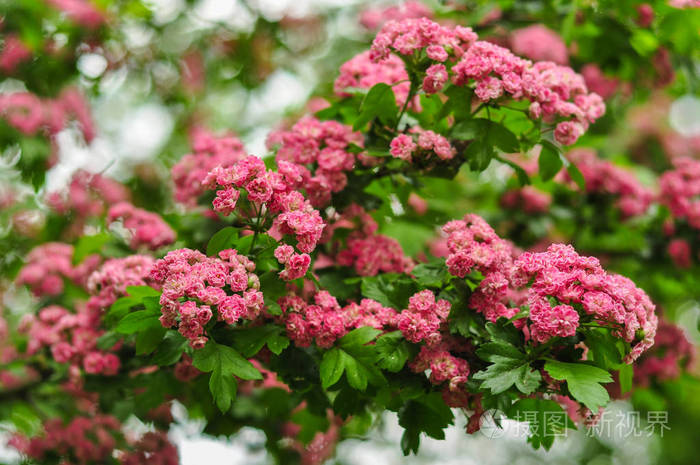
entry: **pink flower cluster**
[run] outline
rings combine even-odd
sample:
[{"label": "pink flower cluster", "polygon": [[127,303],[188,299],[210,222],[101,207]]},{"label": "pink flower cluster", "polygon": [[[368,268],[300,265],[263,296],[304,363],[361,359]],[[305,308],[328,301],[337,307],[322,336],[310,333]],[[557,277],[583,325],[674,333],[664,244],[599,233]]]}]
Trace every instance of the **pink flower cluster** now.
[{"label": "pink flower cluster", "polygon": [[[241,216],[249,215],[251,219],[258,217],[267,218],[270,213],[273,217],[272,226],[269,232],[274,238],[286,235],[294,236],[296,240],[296,248],[303,253],[309,253],[313,251],[322,234],[325,224],[319,214],[296,188],[301,184],[306,170],[301,166],[282,161],[278,165],[278,171],[267,170],[262,160],[254,156],[249,156],[230,168],[216,168],[207,177],[205,184],[211,188],[220,187],[213,202],[214,210],[227,216],[237,210]],[[246,210],[237,206],[241,191],[245,193],[250,208]]]},{"label": "pink flower cluster", "polygon": [[663,173],[659,180],[660,190],[660,201],[670,209],[671,213],[676,220],[685,220],[691,228],[700,230],[700,161],[685,157],[678,157],[673,160],[674,169]]},{"label": "pink flower cluster", "polygon": [[409,300],[408,308],[402,311],[397,318],[397,326],[407,340],[413,343],[425,342],[429,346],[433,346],[439,343],[442,338],[441,330],[443,330],[449,314],[451,306],[449,302],[442,299],[436,301],[434,293],[429,290],[424,290],[413,295]]},{"label": "pink flower cluster", "polygon": [[700,8],[700,0],[669,0],[669,5],[675,8],[683,9],[688,8]]},{"label": "pink flower cluster", "polygon": [[146,432],[138,441],[133,444],[133,450],[125,453],[119,457],[120,465],[179,465],[180,461],[177,447],[169,441],[167,434],[164,431]]},{"label": "pink flower cluster", "polygon": [[363,136],[358,132],[353,132],[351,127],[335,121],[320,121],[313,117],[303,117],[288,131],[277,131],[270,134],[267,140],[268,148],[279,147],[276,156],[280,172],[284,165],[280,162],[287,162],[297,165],[299,172],[294,174],[298,179],[298,185],[303,187],[313,206],[322,207],[330,203],[332,193],[341,192],[347,184],[347,176],[345,172],[353,169],[356,162],[356,155],[349,150],[351,145],[363,146]]},{"label": "pink flower cluster", "polygon": [[302,254],[297,254],[292,246],[288,245],[281,245],[276,248],[274,255],[280,264],[284,265],[284,270],[280,272],[279,276],[286,281],[291,281],[303,277],[306,273],[309,267],[311,260],[310,256],[306,253]]},{"label": "pink flower cluster", "polygon": [[605,272],[596,258],[579,256],[570,245],[553,244],[544,252],[536,253],[526,252],[520,255],[514,263],[512,274],[512,283],[515,288],[527,287],[527,303],[529,307],[530,335],[535,341],[544,342],[555,336],[564,337],[574,335],[581,318],[591,318],[595,323],[612,329],[614,335],[634,345],[626,360],[630,363],[653,344],[658,321],[655,312],[655,307],[646,294],[627,278]]},{"label": "pink flower cluster", "polygon": [[454,84],[467,85],[471,79],[476,82],[475,93],[483,102],[499,98],[507,93],[514,99],[526,99],[530,101],[530,116],[535,119],[543,118],[548,123],[555,123],[557,119],[565,119],[557,123],[554,134],[557,141],[565,145],[573,144],[585,131],[589,125],[605,113],[605,105],[601,97],[594,93],[589,93],[582,77],[567,67],[544,61],[533,63],[516,56],[506,49],[488,42],[478,41],[469,48],[458,63],[452,67]]},{"label": "pink flower cluster", "polygon": [[[391,55],[385,60],[378,63],[370,59],[370,52],[365,50],[340,66],[339,74],[334,83],[334,91],[336,95],[343,97],[351,96],[352,89],[371,89],[375,84],[382,83],[391,85],[398,105],[402,107],[408,97],[410,86],[409,78],[402,60],[395,55]],[[411,102],[412,108],[418,108],[418,98]]]},{"label": "pink flower cluster", "polygon": [[468,214],[461,220],[453,220],[444,225],[442,229],[447,236],[447,242],[449,253],[446,263],[451,274],[463,278],[474,269],[479,271],[486,276],[491,273],[507,269],[512,263],[512,246],[506,241],[500,238],[486,221],[477,215]]},{"label": "pink flower cluster", "polygon": [[51,419],[46,421],[43,426],[43,435],[31,438],[27,438],[19,435],[13,437],[9,444],[13,447],[32,459],[42,461],[56,454],[67,459],[75,461],[78,465],[98,463],[108,463],[117,444],[115,436],[121,425],[117,419],[111,416],[99,415],[92,417],[77,417],[65,426],[60,419]]},{"label": "pink flower cluster", "polygon": [[319,348],[330,348],[336,340],[351,330],[363,326],[371,326],[378,329],[388,329],[395,327],[396,311],[370,299],[364,299],[358,304],[352,302],[345,307],[341,308],[336,299],[326,291],[320,291],[314,295],[314,303],[310,304],[300,297],[292,295],[284,296],[278,301],[284,313],[282,318],[285,323],[288,337],[299,347],[309,347],[313,341]]},{"label": "pink flower cluster", "polygon": [[95,131],[89,106],[82,94],[76,88],[67,88],[55,99],[43,99],[33,94],[26,92],[11,93],[0,95],[0,115],[4,117],[10,125],[27,135],[32,135],[41,129],[45,129],[51,137],[66,127],[70,118],[78,122],[86,141],[91,142],[95,135]]},{"label": "pink flower cluster", "polygon": [[116,222],[121,222],[131,235],[130,240],[130,247],[135,250],[143,247],[150,250],[155,250],[163,246],[171,244],[175,241],[176,235],[174,230],[157,214],[138,208],[127,202],[121,202],[109,208],[107,219],[108,224],[112,224]]},{"label": "pink flower cluster", "polygon": [[447,138],[430,130],[425,130],[416,126],[410,129],[410,133],[414,134],[418,137],[415,143],[413,136],[406,134],[400,134],[393,139],[390,144],[390,154],[394,157],[410,162],[416,154],[421,159],[430,159],[434,153],[440,160],[450,160],[455,156],[456,151],[452,146]]},{"label": "pink flower cluster", "polygon": [[477,40],[477,35],[469,28],[457,26],[453,29],[441,25],[424,17],[419,19],[411,18],[386,22],[373,41],[370,52],[370,56],[372,60],[379,62],[388,58],[392,52],[401,55],[414,57],[424,50],[428,56],[437,61],[443,62],[447,60],[449,56],[458,57],[462,55],[473,42]]},{"label": "pink flower cluster", "polygon": [[62,465],[91,465],[111,463],[116,459],[120,465],[177,465],[179,461],[177,448],[169,440],[164,432],[147,432],[127,448],[125,447],[130,441],[126,438],[119,421],[112,416],[99,414],[74,417],[67,425],[61,419],[50,419],[44,422],[41,434],[31,438],[17,434],[12,437],[8,444],[31,459],[44,463],[53,463],[55,459],[59,459]]},{"label": "pink flower cluster", "polygon": [[689,268],[692,264],[692,251],[691,244],[686,239],[680,238],[674,238],[668,244],[667,251],[674,264],[679,268]]},{"label": "pink flower cluster", "polygon": [[432,17],[432,12],[427,6],[420,2],[409,0],[398,5],[394,5],[386,7],[369,8],[363,11],[360,17],[360,22],[366,29],[373,30],[378,28],[388,21],[392,20],[397,21],[410,18]]},{"label": "pink flower cluster", "polygon": [[[641,215],[647,211],[654,198],[653,192],[641,184],[632,173],[598,157],[593,149],[572,149],[566,157],[577,166],[584,178],[587,192],[592,193],[610,195],[616,198],[615,204],[625,218]],[[562,171],[559,176],[573,185],[574,184],[567,172]]]},{"label": "pink flower cluster", "polygon": [[515,258],[515,251],[509,243],[500,238],[484,220],[475,215],[466,215],[463,220],[449,222],[442,228],[447,237],[449,253],[446,263],[451,274],[463,278],[475,268],[485,276],[470,297],[470,306],[494,322],[500,317],[513,318],[524,305],[529,311],[529,328],[524,317],[514,322],[533,340],[541,344],[554,337],[566,337],[575,335],[582,319],[611,329],[614,335],[634,345],[626,360],[630,363],[653,344],[657,323],[654,306],[647,295],[627,278],[605,272],[596,258],[580,256],[570,245],[552,244],[544,253],[525,252]]},{"label": "pink flower cluster", "polygon": [[410,369],[418,374],[430,369],[430,375],[429,379],[432,384],[439,385],[447,382],[443,396],[459,392],[461,387],[467,380],[470,370],[467,361],[451,354],[446,344],[439,344],[432,346],[423,345],[419,353],[409,364]]},{"label": "pink flower cluster", "polygon": [[61,294],[64,289],[64,280],[68,280],[82,286],[92,271],[99,265],[100,259],[97,255],[87,256],[80,265],[73,265],[73,255],[74,249],[72,245],[55,242],[49,242],[34,248],[27,256],[27,263],[20,271],[16,280],[17,284],[29,286],[36,296],[52,296]]},{"label": "pink flower cluster", "polygon": [[[452,29],[440,25],[425,18],[387,22],[375,38],[370,51],[370,58],[378,63],[388,59],[393,53],[414,59],[421,59],[423,51],[433,65],[428,66],[422,87],[426,93],[433,93],[442,89],[451,74],[454,85],[465,86],[474,81],[474,92],[481,101],[486,102],[498,99],[507,94],[514,99],[526,99],[530,101],[530,116],[535,119],[543,118],[547,123],[556,123],[554,135],[559,142],[566,145],[573,144],[593,122],[605,113],[605,105],[599,95],[589,92],[582,77],[569,68],[550,61],[541,61],[534,63],[518,57],[504,48],[487,41],[477,41],[477,36],[471,29],[458,26]],[[456,64],[449,63],[457,60]]]},{"label": "pink flower cluster", "polygon": [[589,90],[600,95],[603,99],[607,99],[615,94],[620,86],[619,80],[615,78],[606,76],[600,68],[595,64],[587,64],[582,67],[580,71]]},{"label": "pink flower cluster", "polygon": [[[255,264],[232,249],[222,250],[217,257],[208,257],[197,250],[179,249],[170,252],[162,259],[158,260],[151,271],[151,278],[163,287],[160,301],[162,314],[160,321],[165,328],[177,327],[179,332],[188,339],[193,348],[202,348],[206,343],[205,327],[213,315],[212,307],[216,308],[217,321],[223,321],[229,325],[233,325],[240,319],[252,320],[262,313],[264,305],[263,296],[259,289],[260,284],[257,275],[253,273]],[[224,288],[230,289],[231,295]]]},{"label": "pink flower cluster", "polygon": [[381,272],[388,273],[405,273],[410,272],[414,265],[413,261],[405,255],[401,246],[395,239],[376,233],[378,226],[375,220],[361,207],[353,203],[340,215],[336,218],[331,230],[333,232],[340,228],[354,230],[347,235],[346,242],[346,247],[337,254],[336,261],[340,266],[354,267],[357,274],[361,276],[373,276]]},{"label": "pink flower cluster", "polygon": [[6,74],[12,73],[18,65],[31,59],[32,55],[31,51],[16,34],[7,34],[4,39],[2,50],[0,50],[0,70]]},{"label": "pink flower cluster", "polygon": [[127,294],[126,287],[131,286],[146,286],[157,287],[149,275],[155,261],[152,257],[144,255],[131,255],[126,257],[107,260],[101,267],[90,275],[87,281],[87,288],[91,296],[87,303],[88,307],[99,312],[108,308],[119,298]]},{"label": "pink flower cluster", "polygon": [[106,20],[104,13],[97,9],[91,1],[87,0],[46,0],[50,5],[61,11],[74,22],[88,28],[96,28],[103,24]]},{"label": "pink flower cluster", "polygon": [[81,170],[74,173],[66,190],[47,193],[46,200],[49,207],[58,214],[65,215],[71,215],[72,222],[69,228],[69,235],[75,237],[81,236],[88,219],[103,215],[109,206],[129,199],[130,193],[123,185],[116,181],[102,175]]},{"label": "pink flower cluster", "polygon": [[196,205],[198,199],[206,190],[203,182],[209,172],[219,166],[225,168],[233,166],[247,156],[242,142],[237,138],[229,134],[217,136],[203,129],[195,128],[191,135],[191,141],[193,153],[185,155],[179,162],[172,167],[171,174],[175,187],[174,198],[179,202],[191,207]]},{"label": "pink flower cluster", "polygon": [[501,197],[500,202],[503,207],[510,209],[517,209],[529,214],[545,213],[548,212],[551,205],[552,199],[551,195],[532,186],[525,186],[521,188],[508,190]]},{"label": "pink flower cluster", "polygon": [[514,53],[524,56],[536,61],[550,61],[565,66],[568,62],[568,53],[566,45],[560,36],[555,32],[541,24],[533,24],[533,25],[513,31],[510,37],[510,47]]},{"label": "pink flower cluster", "polygon": [[645,388],[654,380],[663,381],[677,379],[683,371],[690,369],[695,362],[696,350],[692,343],[688,340],[682,328],[664,320],[660,320],[656,334],[653,348],[642,355],[634,368],[634,384]]},{"label": "pink flower cluster", "polygon": [[395,239],[379,234],[371,236],[347,238],[347,248],[340,252],[337,257],[338,264],[342,266],[352,266],[359,276],[373,276],[381,272],[388,273],[392,272],[401,273],[409,272],[413,267],[413,262],[410,258],[405,256],[399,243]]},{"label": "pink flower cluster", "polygon": [[117,375],[120,365],[120,359],[114,354],[101,351],[97,347],[97,339],[105,332],[99,329],[100,323],[100,312],[96,312],[85,306],[80,306],[77,313],[72,313],[63,307],[52,305],[41,310],[36,318],[28,319],[23,322],[23,326],[27,329],[29,337],[27,351],[30,355],[36,353],[43,347],[49,347],[54,360],[60,363],[66,363],[76,366],[80,366],[89,374],[99,374],[107,376]]}]

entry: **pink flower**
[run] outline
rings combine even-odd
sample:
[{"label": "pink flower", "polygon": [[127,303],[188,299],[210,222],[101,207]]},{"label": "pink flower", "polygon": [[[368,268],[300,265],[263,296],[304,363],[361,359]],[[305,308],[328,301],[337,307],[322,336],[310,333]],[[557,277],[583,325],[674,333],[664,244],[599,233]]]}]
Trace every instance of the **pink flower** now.
[{"label": "pink flower", "polygon": [[438,45],[431,45],[426,48],[426,53],[429,58],[436,61],[444,62],[448,59],[449,55],[442,46]]},{"label": "pink flower", "polygon": [[559,305],[552,308],[547,302],[538,300],[531,305],[529,318],[533,323],[530,329],[532,338],[539,342],[545,342],[552,337],[564,337],[573,336],[578,328],[579,316],[575,309],[568,305]]},{"label": "pink flower", "polygon": [[279,274],[281,278],[287,281],[291,281],[303,277],[307,271],[311,260],[309,254],[303,253],[305,254],[292,254],[291,256],[285,264],[285,269]]},{"label": "pink flower", "polygon": [[564,65],[568,63],[568,52],[565,43],[559,35],[542,24],[535,24],[530,26],[514,31],[510,37],[512,51],[517,54],[522,55],[534,60],[541,61],[549,61]]},{"label": "pink flower", "polygon": [[282,264],[286,264],[294,253],[293,247],[289,245],[280,245],[275,250],[274,255],[278,262]]},{"label": "pink flower", "polygon": [[692,260],[690,244],[686,240],[678,238],[671,241],[668,246],[668,252],[675,265],[680,268],[690,268]]},{"label": "pink flower", "polygon": [[18,65],[23,62],[31,59],[32,55],[31,51],[15,34],[9,34],[5,36],[3,48],[0,52],[0,70],[7,74],[13,72]]},{"label": "pink flower", "polygon": [[410,161],[412,153],[416,150],[416,145],[411,137],[405,134],[400,134],[393,139],[390,144],[390,152],[393,157],[401,159],[406,161]]},{"label": "pink flower", "polygon": [[131,232],[131,236],[130,245],[132,249],[137,249],[143,247],[153,250],[157,249],[162,246],[170,244],[175,241],[175,232],[159,215],[135,207],[127,202],[121,202],[111,207],[108,212],[108,222],[113,223],[119,220],[123,222],[124,227]]},{"label": "pink flower", "polygon": [[448,79],[448,74],[444,65],[440,64],[436,64],[429,67],[426,71],[426,76],[423,81],[422,87],[426,94],[431,94],[441,91]]},{"label": "pink flower", "polygon": [[213,201],[213,206],[215,211],[227,216],[233,213],[240,195],[240,192],[234,188],[230,187],[226,189],[217,191],[216,197]]},{"label": "pink flower", "polygon": [[565,121],[558,124],[557,125],[554,132],[554,136],[557,141],[563,145],[570,145],[576,142],[580,136],[584,133],[584,127],[579,123],[571,121]]},{"label": "pink flower", "polygon": [[475,93],[479,99],[483,101],[487,101],[499,98],[503,93],[503,87],[502,82],[498,79],[493,77],[487,76],[478,83],[475,89]]}]

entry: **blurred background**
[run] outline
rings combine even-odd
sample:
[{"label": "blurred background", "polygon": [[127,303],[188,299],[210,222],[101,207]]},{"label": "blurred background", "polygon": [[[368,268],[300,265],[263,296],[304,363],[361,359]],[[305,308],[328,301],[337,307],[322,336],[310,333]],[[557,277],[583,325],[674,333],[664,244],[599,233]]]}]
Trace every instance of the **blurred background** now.
[{"label": "blurred background", "polygon": [[[189,134],[196,127],[238,135],[250,154],[268,156],[265,140],[269,132],[323,106],[334,97],[333,83],[343,63],[367,48],[375,32],[386,19],[427,14],[444,21],[474,26],[481,36],[510,47],[519,54],[568,64],[583,74],[590,89],[604,96],[609,111],[577,145],[598,150],[599,156],[633,172],[644,186],[655,190],[658,177],[679,157],[700,158],[700,116],[698,42],[700,23],[696,2],[559,0],[410,2],[327,0],[0,0],[0,92],[3,118],[0,127],[0,274],[13,276],[33,242],[54,233],[45,194],[65,190],[79,169],[123,181],[134,192],[135,202],[166,213],[180,211],[168,202],[169,170],[190,148]],[[402,457],[399,446],[400,432],[395,415],[385,415],[371,433],[342,441],[330,463],[353,465],[370,462],[392,464],[697,464],[696,442],[700,424],[700,386],[697,366],[683,358],[683,372],[653,379],[608,409],[611,413],[668,411],[668,430],[636,435],[628,425],[591,433],[581,430],[555,442],[551,452],[534,451],[511,420],[498,435],[464,433],[464,421],[451,427],[445,441],[425,440],[417,457]],[[600,231],[591,222],[598,212],[554,207],[547,216],[528,212],[519,216],[501,205],[503,193],[512,187],[511,171],[494,165],[479,175],[463,170],[454,183],[436,181],[421,188],[431,214],[425,220],[462,215],[467,209],[483,216],[523,248],[544,240],[571,240],[577,247],[601,257],[612,268],[631,277],[650,294],[666,318],[677,325],[694,348],[700,341],[700,269],[696,263],[682,267],[646,234],[663,214],[652,210],[646,216]],[[175,404],[176,425],[169,431],[184,464],[274,464],[264,446],[264,433],[248,426],[229,438],[203,434],[204,425]],[[407,253],[414,255],[435,235],[429,227],[407,230],[399,220],[382,226],[382,232],[398,239]],[[68,116],[56,118],[47,131],[27,122],[13,124],[12,111],[31,111],[60,102]],[[19,314],[34,304],[26,291],[7,288],[2,297],[7,312]],[[17,456],[0,447],[0,461],[16,464]],[[541,28],[524,38],[515,33],[535,25]],[[24,102],[10,101],[9,95],[30,95]],[[136,431],[148,427],[135,419],[129,426]],[[541,187],[555,197],[554,187]]]}]

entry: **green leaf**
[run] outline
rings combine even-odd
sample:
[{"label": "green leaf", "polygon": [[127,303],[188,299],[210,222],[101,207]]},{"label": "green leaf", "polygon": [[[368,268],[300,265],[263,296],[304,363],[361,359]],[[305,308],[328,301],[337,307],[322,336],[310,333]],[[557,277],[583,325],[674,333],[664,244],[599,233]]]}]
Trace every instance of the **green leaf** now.
[{"label": "green leaf", "polygon": [[103,334],[98,338],[97,343],[97,348],[101,350],[105,350],[105,351],[110,349],[117,343],[122,339],[122,335],[112,331],[108,331]]},{"label": "green leaf", "polygon": [[435,119],[439,121],[453,112],[458,119],[470,118],[471,102],[473,95],[473,91],[466,87],[451,85],[444,92],[448,99]]},{"label": "green leaf", "polygon": [[580,171],[577,166],[573,162],[569,162],[566,167],[568,173],[571,178],[577,185],[581,191],[585,191],[586,187],[585,179]]},{"label": "green leaf", "polygon": [[541,446],[548,450],[551,446],[555,437],[563,435],[564,431],[567,427],[575,429],[575,426],[567,414],[556,401],[537,398],[526,398],[519,400],[512,405],[507,413],[508,417],[515,420],[528,423],[530,435],[528,440],[536,449]]},{"label": "green leaf", "polygon": [[526,360],[518,359],[496,355],[489,355],[489,358],[493,363],[484,370],[478,372],[473,375],[474,379],[482,380],[481,388],[490,390],[492,394],[499,394],[507,390],[514,385],[521,392],[525,394],[530,394],[536,390],[539,385],[542,377],[538,371],[530,369],[529,364]]},{"label": "green leaf", "polygon": [[259,326],[236,331],[233,340],[234,345],[239,352],[245,357],[250,358],[259,352],[265,344],[270,350],[277,355],[289,345],[290,341],[284,334],[284,329],[277,325],[269,324],[267,325]]},{"label": "green leaf", "polygon": [[452,423],[454,418],[452,411],[444,402],[439,393],[434,392],[429,394],[407,402],[398,412],[399,423],[405,430],[401,440],[401,445],[404,455],[408,455],[412,452],[417,454],[420,442],[420,434],[424,433],[431,437],[441,440],[445,438],[444,429]]},{"label": "green leaf", "polygon": [[162,325],[159,320],[160,313],[155,313],[149,310],[141,310],[127,314],[121,319],[114,331],[124,334],[132,334],[140,331],[144,331],[151,328],[156,328]]},{"label": "green leaf", "polygon": [[499,319],[498,323],[487,322],[485,325],[486,330],[494,341],[498,341],[510,344],[515,346],[519,345],[521,341],[522,333],[511,324],[507,324],[505,319]]},{"label": "green leaf", "polygon": [[425,287],[440,287],[449,277],[443,260],[427,263],[422,263],[415,266],[411,272],[420,286]]},{"label": "green leaf", "polygon": [[369,383],[377,386],[386,384],[386,380],[379,369],[375,365],[377,354],[374,346],[365,345],[376,337],[381,331],[368,327],[361,327],[352,331],[338,341],[338,346],[326,352],[320,366],[322,386],[328,388],[337,382],[344,372],[349,385],[358,390],[364,391]]},{"label": "green leaf", "polygon": [[371,121],[376,118],[384,124],[388,126],[395,126],[398,116],[398,108],[396,104],[395,96],[391,86],[384,83],[378,83],[371,88],[365,97],[360,107],[359,114],[353,125],[353,130],[358,130],[362,128]]},{"label": "green leaf", "polygon": [[149,327],[145,330],[137,333],[135,347],[136,355],[143,355],[152,353],[161,342],[167,330],[161,324],[157,326]]},{"label": "green leaf", "polygon": [[233,375],[229,373],[225,373],[220,370],[214,370],[211,375],[209,381],[209,387],[217,406],[222,412],[226,412],[230,409],[232,401],[235,397],[237,388],[237,383]]},{"label": "green leaf", "polygon": [[206,251],[207,256],[216,256],[221,250],[225,250],[234,246],[238,237],[237,229],[233,227],[225,227],[213,235],[207,244]]},{"label": "green leaf", "polygon": [[263,295],[266,306],[270,306],[277,303],[278,299],[287,294],[286,282],[279,277],[277,271],[268,271],[260,275],[260,289]]},{"label": "green leaf", "polygon": [[456,139],[481,141],[492,151],[494,146],[506,153],[513,153],[519,151],[520,145],[516,135],[502,124],[483,118],[474,118],[457,123],[451,130],[451,136]]},{"label": "green leaf", "polygon": [[294,423],[298,424],[301,428],[297,437],[303,444],[307,444],[315,437],[318,432],[326,431],[329,426],[329,421],[327,417],[313,414],[307,407],[293,414],[291,419]]},{"label": "green leaf", "polygon": [[41,427],[41,419],[29,404],[22,402],[18,402],[12,405],[12,409],[10,415],[10,420],[20,432],[31,436],[37,434]]},{"label": "green leaf", "polygon": [[160,297],[160,291],[158,291],[149,286],[127,286],[126,291],[128,295],[135,298],[142,299],[146,297]]},{"label": "green leaf", "polygon": [[492,358],[496,356],[521,360],[525,359],[525,354],[520,351],[513,345],[502,341],[483,343],[476,351],[477,355],[484,360],[489,361],[493,361]]},{"label": "green leaf", "polygon": [[400,331],[396,331],[386,334],[377,339],[376,346],[376,351],[378,355],[378,366],[391,372],[397,372],[401,370],[411,355],[411,348],[410,343],[404,339]]},{"label": "green leaf", "polygon": [[385,306],[400,310],[406,308],[409,299],[417,290],[415,283],[411,280],[404,278],[399,278],[399,275],[393,274],[382,274],[375,276],[362,278],[361,287],[362,296],[368,298],[375,300]]},{"label": "green leaf", "polygon": [[620,339],[613,337],[609,330],[594,328],[589,328],[585,333],[585,343],[589,350],[589,355],[588,360],[593,362],[597,366],[605,370],[617,368],[622,362],[622,354],[615,343]]},{"label": "green leaf", "polygon": [[376,338],[382,331],[369,326],[364,326],[359,328],[354,329],[344,336],[338,341],[340,347],[347,350],[355,346],[363,346]]},{"label": "green leaf", "polygon": [[188,340],[174,330],[169,330],[156,349],[151,361],[153,363],[159,366],[169,366],[179,361],[188,344]]},{"label": "green leaf", "polygon": [[519,151],[520,145],[516,135],[503,125],[492,121],[488,130],[488,137],[491,142],[502,151],[505,153],[514,153]]},{"label": "green leaf", "polygon": [[204,372],[211,372],[209,387],[215,402],[221,411],[227,411],[235,394],[236,386],[234,375],[247,380],[262,379],[262,375],[252,364],[233,349],[210,340],[203,348],[195,351],[193,355],[193,366]]},{"label": "green leaf", "polygon": [[640,55],[644,57],[650,56],[659,46],[659,42],[655,34],[649,30],[636,28],[630,40],[630,44],[635,50]]},{"label": "green leaf", "polygon": [[362,366],[358,364],[357,360],[351,357],[346,357],[344,360],[344,365],[346,377],[349,385],[358,390],[363,391],[367,388],[368,380],[367,372]]},{"label": "green leaf", "polygon": [[255,380],[262,379],[261,373],[247,360],[231,347],[218,344],[210,340],[204,348],[196,350],[193,355],[193,365],[200,370],[204,372],[210,372],[215,370],[219,370],[223,373],[236,375],[240,378],[248,380]]},{"label": "green leaf", "polygon": [[474,171],[483,171],[488,167],[495,154],[492,145],[485,141],[477,139],[472,141],[468,146],[464,152],[464,155],[469,164],[470,169]]},{"label": "green leaf", "polygon": [[540,383],[541,377],[539,371],[531,370],[527,358],[511,341],[511,336],[508,331],[497,324],[490,324],[486,326],[494,341],[480,345],[476,352],[481,359],[494,363],[484,371],[477,372],[472,378],[482,380],[481,388],[490,389],[493,394],[498,394],[515,385],[518,390],[525,394],[530,394],[536,390]]},{"label": "green leaf", "polygon": [[552,378],[566,382],[570,393],[576,400],[582,403],[592,411],[597,411],[599,407],[606,405],[609,400],[609,396],[606,390],[600,383],[607,383],[612,382],[612,376],[606,371],[594,366],[582,363],[567,363],[550,360],[546,363],[544,368]]},{"label": "green leaf", "polygon": [[94,254],[99,254],[102,250],[104,245],[108,243],[113,237],[108,233],[99,233],[99,234],[88,236],[82,236],[75,245],[73,256],[73,264],[79,264],[88,256]]},{"label": "green leaf", "polygon": [[520,165],[513,161],[497,156],[496,159],[501,162],[510,166],[514,170],[519,182],[520,186],[524,186],[531,183],[529,176],[527,173]]},{"label": "green leaf", "polygon": [[630,364],[624,364],[619,370],[619,381],[621,393],[624,394],[631,391],[632,387],[634,372],[634,367]]},{"label": "green leaf", "polygon": [[129,312],[131,308],[142,303],[140,298],[126,296],[118,299],[111,305],[107,315],[116,319],[120,319]]},{"label": "green leaf", "polygon": [[542,147],[538,162],[540,176],[543,181],[547,181],[551,179],[561,170],[563,163],[559,148],[555,145],[547,140],[541,140],[540,143]]},{"label": "green leaf", "polygon": [[345,352],[337,348],[333,348],[324,354],[320,367],[320,374],[323,388],[326,389],[339,381],[345,369]]}]

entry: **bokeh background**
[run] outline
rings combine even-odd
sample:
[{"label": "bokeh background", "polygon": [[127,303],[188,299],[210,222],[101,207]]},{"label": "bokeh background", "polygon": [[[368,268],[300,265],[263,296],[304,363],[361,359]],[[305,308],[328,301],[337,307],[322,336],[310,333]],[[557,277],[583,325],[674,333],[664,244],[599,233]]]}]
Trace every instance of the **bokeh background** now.
[{"label": "bokeh background", "polygon": [[[0,120],[0,196],[12,194],[14,203],[0,203],[0,275],[12,277],[33,242],[52,233],[45,194],[66,188],[77,169],[100,174],[125,182],[135,193],[136,201],[167,212],[168,173],[173,164],[190,150],[188,134],[193,127],[233,131],[252,154],[267,156],[266,135],[331,97],[339,66],[365,48],[383,19],[381,11],[403,2],[327,0],[0,0],[0,32],[4,46],[0,58],[0,96],[29,91],[48,103],[75,92],[74,117],[47,131],[22,129]],[[498,43],[516,45],[512,32],[538,23],[560,39],[543,38],[517,52],[546,54],[582,72],[591,88],[605,96],[609,112],[578,145],[596,148],[602,157],[632,170],[645,185],[653,189],[659,175],[679,156],[700,157],[700,117],[698,39],[700,24],[696,8],[676,8],[671,1],[650,2],[652,26],[646,26],[642,2],[624,1],[424,1],[427,10],[445,20],[470,25]],[[352,465],[370,462],[392,464],[687,464],[698,463],[696,442],[700,428],[700,386],[694,364],[687,373],[635,391],[627,400],[613,403],[610,412],[668,411],[668,430],[661,434],[635,436],[623,428],[608,434],[572,433],[547,452],[533,450],[509,420],[497,439],[484,434],[465,435],[463,422],[450,428],[446,441],[425,440],[418,456],[404,458],[398,446],[400,431],[395,416],[387,414],[370,434],[342,442],[332,463]],[[592,212],[554,211],[552,215],[517,217],[500,207],[501,195],[513,184],[508,168],[493,166],[478,175],[464,170],[453,185],[437,181],[420,192],[434,213],[457,216],[470,209],[499,225],[526,246],[551,236],[574,241],[577,247],[608,258],[613,268],[630,276],[652,295],[667,319],[679,325],[688,341],[698,345],[700,270],[696,264],[682,270],[667,257],[662,260],[645,248],[645,224],[655,221],[654,212],[640,222],[609,228],[603,233],[590,226]],[[261,431],[246,427],[230,438],[203,435],[204,425],[175,404],[176,425],[170,432],[185,464],[270,464]],[[408,254],[415,254],[435,234],[428,227],[408,230],[400,221],[383,226],[383,232],[398,239]],[[4,310],[17,316],[34,305],[29,293],[2,283]],[[17,463],[17,455],[0,448],[0,462]],[[149,427],[135,420],[128,426],[136,431]]]}]

